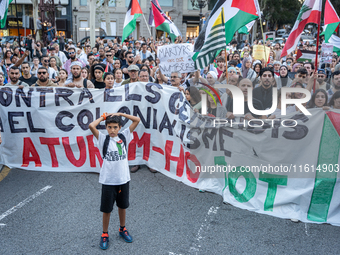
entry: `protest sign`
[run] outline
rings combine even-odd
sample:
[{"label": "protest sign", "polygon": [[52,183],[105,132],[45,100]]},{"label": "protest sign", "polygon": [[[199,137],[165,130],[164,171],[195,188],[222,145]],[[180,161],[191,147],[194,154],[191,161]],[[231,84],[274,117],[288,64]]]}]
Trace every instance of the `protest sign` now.
[{"label": "protest sign", "polygon": [[[253,58],[257,60],[258,60],[267,59],[265,58],[269,59],[270,53],[270,48],[266,46],[260,45],[254,45],[253,48]],[[266,53],[265,55],[265,50],[263,49],[266,49]]]},{"label": "protest sign", "polygon": [[[137,82],[109,90],[33,87],[29,88],[5,87],[0,88],[0,124],[3,142],[0,146],[0,164],[28,170],[63,172],[99,172],[102,162],[101,151],[95,145],[95,139],[88,128],[88,124],[105,112],[123,112],[140,117],[141,121],[133,134],[134,138],[129,145],[128,156],[130,165],[145,164],[169,177],[195,188],[213,192],[222,195],[224,201],[241,208],[282,218],[295,218],[304,222],[329,223],[340,227],[340,187],[339,176],[340,126],[337,121],[340,117],[340,110],[325,111],[321,109],[310,109],[312,116],[306,116],[298,112],[286,116],[287,119],[294,119],[298,124],[294,127],[288,122],[283,126],[268,123],[260,127],[242,126],[242,118],[232,127],[212,125],[213,118],[203,116],[193,111],[182,92],[170,86]],[[107,133],[103,122],[97,127],[101,132]],[[123,130],[130,125],[131,121],[124,120]]]},{"label": "protest sign", "polygon": [[333,45],[329,44],[323,43],[321,49],[321,54],[320,63],[320,67],[323,64],[330,64],[332,63],[333,51]]},{"label": "protest sign", "polygon": [[192,59],[193,53],[194,55],[193,48],[194,48],[192,44],[185,43],[183,44],[172,44],[159,47],[157,54],[160,61],[159,67],[162,73],[166,75],[170,75],[172,71],[177,71],[181,73],[195,72],[194,62]]}]

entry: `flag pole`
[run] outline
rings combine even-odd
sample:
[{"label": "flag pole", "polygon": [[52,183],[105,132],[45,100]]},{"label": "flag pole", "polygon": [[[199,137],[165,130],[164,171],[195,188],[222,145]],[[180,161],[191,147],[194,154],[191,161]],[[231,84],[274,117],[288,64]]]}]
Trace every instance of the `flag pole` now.
[{"label": "flag pole", "polygon": [[144,12],[142,15],[143,17],[149,32],[151,38],[151,35],[152,37],[151,31],[149,27],[145,17],[144,14]]},{"label": "flag pole", "polygon": [[[320,26],[321,20],[321,12],[320,10],[319,18],[318,29],[317,38],[316,53],[315,64],[315,68],[317,71],[318,58],[319,48],[319,44],[320,30],[321,24]],[[315,89],[316,81],[314,78],[313,93],[315,93]]]},{"label": "flag pole", "polygon": [[15,4],[16,16],[17,23],[18,37],[19,50],[20,56],[21,58],[21,44],[20,39],[21,41],[20,36],[20,32],[19,21],[17,9],[17,1],[15,0]]},{"label": "flag pole", "polygon": [[[228,83],[228,69],[227,71],[228,67],[228,61],[227,50],[227,46],[226,44],[225,53],[225,61],[226,63],[225,74],[227,85]],[[222,7],[222,22],[224,27],[225,27],[224,18],[224,7]]]},{"label": "flag pole", "polygon": [[267,64],[268,59],[266,55],[266,50],[265,41],[263,29],[262,25],[261,14],[259,16],[261,31],[263,39],[264,52],[265,60],[265,66],[266,68]]}]

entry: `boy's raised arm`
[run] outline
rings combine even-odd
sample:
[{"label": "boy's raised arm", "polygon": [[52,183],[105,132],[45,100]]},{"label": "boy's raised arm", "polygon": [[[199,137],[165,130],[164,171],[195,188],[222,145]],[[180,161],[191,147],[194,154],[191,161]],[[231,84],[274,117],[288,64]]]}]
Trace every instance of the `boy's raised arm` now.
[{"label": "boy's raised arm", "polygon": [[121,116],[129,119],[133,122],[130,126],[129,128],[131,133],[133,132],[139,123],[140,122],[140,118],[132,115],[130,115],[123,113],[117,113],[113,115],[116,115]]},{"label": "boy's raised arm", "polygon": [[[98,139],[99,133],[99,132],[96,127],[100,124],[100,122],[104,120],[104,118],[102,115],[101,117],[89,124],[89,128],[93,134],[96,138],[97,139]],[[106,116],[107,116],[107,113],[102,114]]]}]

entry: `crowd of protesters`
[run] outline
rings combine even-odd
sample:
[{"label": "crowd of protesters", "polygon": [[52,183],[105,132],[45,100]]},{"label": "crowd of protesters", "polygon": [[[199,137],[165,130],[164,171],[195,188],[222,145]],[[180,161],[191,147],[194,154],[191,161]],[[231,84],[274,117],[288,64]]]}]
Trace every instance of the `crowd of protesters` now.
[{"label": "crowd of protesters", "polygon": [[[270,47],[269,61],[252,59],[252,47],[263,42],[255,40],[252,45],[246,41],[240,44],[234,39],[230,44],[228,52],[222,50],[210,66],[192,73],[184,73],[174,72],[169,76],[164,75],[159,68],[160,61],[157,57],[157,50],[160,46],[172,43],[168,38],[164,41],[141,37],[137,39],[132,38],[122,43],[118,40],[104,40],[97,38],[94,47],[91,47],[88,40],[83,47],[79,44],[75,45],[72,39],[66,40],[57,37],[50,40],[46,47],[41,40],[36,42],[29,34],[26,39],[21,41],[21,48],[16,44],[4,44],[0,75],[0,86],[50,86],[107,89],[138,81],[145,82],[151,82],[175,87],[184,92],[187,99],[193,107],[195,111],[200,112],[202,103],[200,93],[204,93],[200,88],[202,83],[213,86],[220,83],[230,84],[238,87],[243,91],[245,98],[245,119],[275,117],[281,113],[280,104],[272,116],[256,116],[250,112],[246,101],[248,88],[253,89],[253,104],[256,110],[264,110],[272,106],[272,95],[273,87],[277,88],[281,97],[281,87],[298,87],[308,89],[312,95],[312,99],[308,102],[307,107],[327,109],[331,108],[340,109],[340,69],[339,58],[335,52],[333,55],[332,64],[323,64],[317,69],[312,62],[300,62],[293,52],[284,58],[280,57],[284,44],[277,43],[272,46],[269,40],[266,45]],[[222,100],[222,104],[207,96],[208,115],[212,117],[233,118],[233,96],[229,90],[219,88],[217,92]],[[301,41],[298,47],[302,50],[316,51],[316,45]],[[189,43],[194,44],[194,38],[183,39],[178,37],[174,43]],[[285,96],[295,98],[300,98],[306,96],[302,93],[293,93]],[[292,107],[286,110],[290,112],[299,111]]]}]

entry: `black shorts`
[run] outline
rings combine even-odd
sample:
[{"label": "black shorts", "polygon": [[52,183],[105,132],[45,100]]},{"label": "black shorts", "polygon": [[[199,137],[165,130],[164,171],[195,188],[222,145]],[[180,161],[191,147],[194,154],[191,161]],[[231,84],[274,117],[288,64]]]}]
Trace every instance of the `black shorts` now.
[{"label": "black shorts", "polygon": [[100,211],[106,213],[111,213],[113,209],[114,202],[116,201],[116,203],[118,208],[125,209],[129,207],[129,182],[125,183],[127,184],[119,185],[102,185],[102,189],[101,202]]}]

